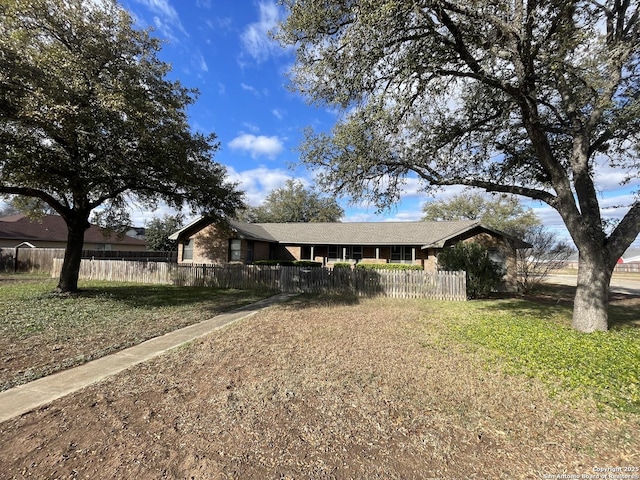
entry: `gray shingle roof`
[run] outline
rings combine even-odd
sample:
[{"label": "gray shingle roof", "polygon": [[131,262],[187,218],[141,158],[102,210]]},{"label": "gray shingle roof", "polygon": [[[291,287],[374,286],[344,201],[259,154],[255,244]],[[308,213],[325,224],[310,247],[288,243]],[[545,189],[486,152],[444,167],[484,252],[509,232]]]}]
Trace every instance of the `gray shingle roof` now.
[{"label": "gray shingle roof", "polygon": [[445,221],[439,222],[419,221],[417,222],[356,222],[334,223],[261,223],[251,224],[239,222],[231,222],[231,226],[237,231],[239,235],[250,239],[272,241],[284,244],[337,245],[431,245],[447,239],[479,226],[479,221]]},{"label": "gray shingle roof", "polygon": [[[515,248],[531,248],[529,244],[498,231],[486,227],[477,221],[438,221],[392,222],[278,223],[250,223],[230,221],[229,225],[241,238],[293,245],[393,245],[420,246],[424,248],[442,248],[446,242],[459,236],[474,231],[473,234],[483,231],[511,239],[514,243]],[[213,223],[213,219],[201,216],[168,237],[175,240],[192,235]]]}]

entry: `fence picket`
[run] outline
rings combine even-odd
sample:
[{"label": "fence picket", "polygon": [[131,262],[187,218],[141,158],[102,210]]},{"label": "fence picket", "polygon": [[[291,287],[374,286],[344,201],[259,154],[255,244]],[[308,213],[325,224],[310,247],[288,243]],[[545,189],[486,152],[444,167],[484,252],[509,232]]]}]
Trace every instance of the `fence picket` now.
[{"label": "fence picket", "polygon": [[[275,266],[228,265],[222,266],[201,264],[185,265],[157,262],[141,262],[82,259],[80,274],[82,279],[170,284],[185,286],[204,286],[243,289],[261,287],[288,293],[348,293],[363,296],[381,295],[396,298],[424,298],[459,301],[466,300],[466,276],[464,272],[439,272],[380,270],[312,268],[305,267]],[[62,259],[53,259],[52,277],[58,276],[62,265]]]}]

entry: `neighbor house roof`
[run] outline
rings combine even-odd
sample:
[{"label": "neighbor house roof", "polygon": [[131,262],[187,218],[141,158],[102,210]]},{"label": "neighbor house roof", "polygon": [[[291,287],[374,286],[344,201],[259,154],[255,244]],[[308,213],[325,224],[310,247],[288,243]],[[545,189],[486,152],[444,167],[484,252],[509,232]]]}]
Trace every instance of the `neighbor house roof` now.
[{"label": "neighbor house roof", "polygon": [[[230,226],[240,237],[252,240],[259,240],[283,244],[318,245],[419,245],[423,248],[442,248],[447,241],[474,230],[485,231],[504,236],[506,235],[483,226],[477,221],[428,221],[406,222],[363,222],[301,223],[248,223],[231,221]],[[213,222],[204,218],[199,218],[169,237],[174,240],[184,236],[190,236]]]},{"label": "neighbor house roof", "polygon": [[[0,239],[14,240],[18,242],[25,241],[67,242],[67,227],[63,218],[57,215],[45,215],[41,220],[32,220],[24,215],[12,215],[10,216],[0,217]],[[105,230],[93,225],[85,232],[84,240],[88,243],[110,243],[124,245],[146,245],[145,241],[126,236],[120,237],[114,234],[109,235]]]}]

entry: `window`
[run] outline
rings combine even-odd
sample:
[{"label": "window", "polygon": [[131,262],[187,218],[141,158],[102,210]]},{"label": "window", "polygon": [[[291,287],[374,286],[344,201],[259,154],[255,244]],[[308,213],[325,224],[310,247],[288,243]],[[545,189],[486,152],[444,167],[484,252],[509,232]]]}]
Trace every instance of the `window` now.
[{"label": "window", "polygon": [[194,240],[195,239],[189,239],[187,242],[183,243],[182,258],[182,260],[193,260]]},{"label": "window", "polygon": [[229,257],[230,261],[241,261],[241,240],[239,239],[232,239],[230,240]]},{"label": "window", "polygon": [[488,252],[490,260],[497,264],[504,270],[506,270],[507,262],[505,257],[500,251],[493,249],[492,249]]},{"label": "window", "polygon": [[112,249],[112,245],[110,244],[96,244],[95,249],[95,250],[100,251],[111,251]]},{"label": "window", "polygon": [[391,254],[390,263],[411,263],[413,260],[413,252],[412,247],[402,246],[391,246]]},{"label": "window", "polygon": [[363,256],[363,247],[361,246],[351,246],[353,247],[348,247],[347,252],[347,257],[351,259],[358,260],[362,260]]},{"label": "window", "polygon": [[[361,260],[363,257],[363,246],[351,246],[329,245],[328,248],[328,259],[331,261],[354,260]],[[346,248],[346,257],[343,258],[344,252]]]}]

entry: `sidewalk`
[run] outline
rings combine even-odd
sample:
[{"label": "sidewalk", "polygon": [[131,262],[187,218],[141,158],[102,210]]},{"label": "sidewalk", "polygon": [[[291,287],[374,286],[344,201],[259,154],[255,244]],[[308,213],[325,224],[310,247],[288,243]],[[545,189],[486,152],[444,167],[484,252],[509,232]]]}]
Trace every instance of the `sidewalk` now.
[{"label": "sidewalk", "polygon": [[0,423],[34,409],[126,369],[132,366],[155,357],[169,350],[207,334],[241,319],[248,317],[265,308],[297,295],[295,294],[280,294],[262,300],[244,307],[224,313],[205,321],[154,338],[137,345],[68,370],[62,371],[13,388],[0,393]]}]

